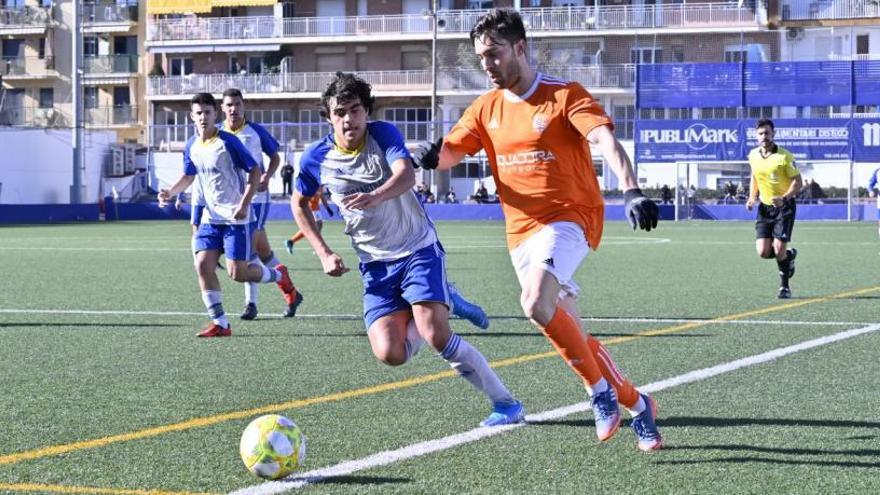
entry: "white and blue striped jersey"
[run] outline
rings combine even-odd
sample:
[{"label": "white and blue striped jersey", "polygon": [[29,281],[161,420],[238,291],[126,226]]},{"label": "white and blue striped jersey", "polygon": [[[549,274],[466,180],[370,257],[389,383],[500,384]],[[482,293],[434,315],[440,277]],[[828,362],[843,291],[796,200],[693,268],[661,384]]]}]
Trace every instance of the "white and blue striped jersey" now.
[{"label": "white and blue striped jersey", "polygon": [[[260,167],[263,172],[265,172],[263,157],[264,153],[270,157],[279,151],[279,144],[271,134],[262,126],[258,124],[249,122],[245,122],[239,129],[234,131],[230,129],[223,123],[223,130],[236,136],[242,143]],[[255,193],[251,203],[267,203],[270,199],[270,194],[268,190]]]},{"label": "white and blue striped jersey", "polygon": [[352,152],[337,147],[332,133],[307,148],[301,156],[299,169],[295,182],[298,193],[311,197],[317,193],[319,186],[324,185],[337,205],[345,222],[345,233],[351,237],[352,245],[362,262],[395,260],[409,255],[436,242],[437,238],[435,228],[413,191],[409,191],[380,203],[377,207],[361,210],[350,210],[343,207],[342,198],[351,194],[371,192],[386,183],[392,176],[391,164],[400,159],[412,159],[399,132],[392,124],[385,122],[372,122],[367,125],[365,141],[360,151]]},{"label": "white and blue striped jersey", "polygon": [[203,220],[213,224],[247,224],[253,220],[251,212],[242,220],[234,219],[233,213],[240,202],[247,184],[247,175],[257,164],[243,144],[233,135],[219,130],[216,136],[204,142],[195,134],[186,143],[184,151],[184,174],[194,176],[205,205]]}]

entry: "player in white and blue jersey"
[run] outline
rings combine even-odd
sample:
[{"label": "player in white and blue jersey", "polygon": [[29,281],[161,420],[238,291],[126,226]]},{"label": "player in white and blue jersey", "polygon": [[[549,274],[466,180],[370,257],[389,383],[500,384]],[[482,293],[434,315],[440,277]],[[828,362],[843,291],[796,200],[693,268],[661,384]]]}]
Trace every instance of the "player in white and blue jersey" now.
[{"label": "player in white and blue jersey", "polygon": [[481,424],[489,426],[522,422],[525,418],[523,408],[490,367],[482,354],[449,328],[450,294],[446,277],[445,254],[433,225],[412,189],[415,183],[414,167],[402,137],[394,126],[385,122],[366,122],[373,103],[369,84],[352,74],[338,73],[321,97],[322,113],[332,125],[332,133],[307,148],[302,155],[291,207],[298,225],[320,258],[325,274],[339,277],[348,271],[341,257],[330,249],[317,228],[309,203],[323,185],[338,206],[353,247],[360,259],[360,270],[364,286],[364,319],[373,354],[380,360],[392,366],[403,365],[427,341],[453,369],[487,396],[493,405],[493,412]]},{"label": "player in white and blue jersey", "polygon": [[[280,165],[279,144],[275,139],[263,126],[245,120],[243,95],[239,89],[230,88],[223,92],[221,108],[225,116],[222,129],[238,138],[249,152],[261,169],[261,174],[258,187],[251,204],[255,219],[251,225],[253,253],[249,261],[253,263],[261,263],[271,269],[280,264],[269,243],[265,228],[270,204],[269,181]],[[258,314],[257,306],[259,291],[259,284],[255,282],[245,282],[245,308],[241,315],[243,320],[253,320]],[[297,308],[304,298],[298,290],[291,292],[283,292],[287,305],[283,314],[286,318],[295,316]],[[269,158],[269,168],[263,169],[263,154]]]},{"label": "player in white and blue jersey", "polygon": [[159,191],[158,198],[160,204],[165,204],[175,195],[183,191],[196,181],[205,206],[203,216],[193,240],[193,249],[196,254],[195,266],[198,276],[203,300],[211,320],[197,336],[202,337],[223,337],[232,335],[231,327],[222,306],[222,295],[216,273],[216,266],[221,253],[225,253],[228,275],[237,282],[258,281],[262,283],[275,282],[287,293],[295,291],[283,264],[271,270],[265,266],[247,263],[251,253],[250,223],[252,219],[250,201],[258,186],[261,170],[251,155],[236,137],[216,128],[217,107],[215,99],[208,93],[198,93],[191,99],[191,117],[195,123],[196,133],[185,145],[183,174],[172,187]]},{"label": "player in white and blue jersey", "polygon": [[875,169],[870,178],[868,185],[868,192],[871,197],[876,197],[877,201],[878,229],[878,235],[880,235],[880,182],[880,168]]}]

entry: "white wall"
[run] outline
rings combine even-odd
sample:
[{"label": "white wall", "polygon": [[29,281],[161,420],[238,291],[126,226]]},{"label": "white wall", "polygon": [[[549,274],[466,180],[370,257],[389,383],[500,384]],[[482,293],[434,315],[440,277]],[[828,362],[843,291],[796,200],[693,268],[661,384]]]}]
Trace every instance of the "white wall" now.
[{"label": "white wall", "polygon": [[[153,164],[150,176],[150,185],[156,190],[168,188],[174,184],[180,177],[183,171],[183,152],[153,152],[152,156]],[[269,190],[272,195],[279,195],[283,193],[283,184],[280,175],[280,169],[284,164],[284,155],[278,169],[270,182]],[[264,166],[268,167],[268,157],[263,154]],[[300,153],[296,153],[290,158],[295,159],[297,164]]]},{"label": "white wall", "polygon": [[[69,203],[73,172],[72,134],[71,130],[0,128],[0,182],[2,186],[0,193],[0,204],[60,204]],[[85,189],[82,199],[83,203],[96,203],[101,193],[100,184],[104,161],[110,144],[116,143],[116,133],[111,131],[102,132],[90,131],[84,138],[85,157],[82,181]]]}]

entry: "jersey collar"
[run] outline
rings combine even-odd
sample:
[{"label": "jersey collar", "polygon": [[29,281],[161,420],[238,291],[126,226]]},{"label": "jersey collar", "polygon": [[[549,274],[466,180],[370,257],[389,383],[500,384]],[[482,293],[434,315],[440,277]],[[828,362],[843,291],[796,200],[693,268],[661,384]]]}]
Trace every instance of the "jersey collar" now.
[{"label": "jersey collar", "polygon": [[517,95],[511,91],[507,89],[504,90],[504,97],[510,102],[517,103],[526,100],[532,96],[535,92],[543,77],[543,76],[540,72],[536,72],[535,78],[531,85],[525,93],[521,95]]}]

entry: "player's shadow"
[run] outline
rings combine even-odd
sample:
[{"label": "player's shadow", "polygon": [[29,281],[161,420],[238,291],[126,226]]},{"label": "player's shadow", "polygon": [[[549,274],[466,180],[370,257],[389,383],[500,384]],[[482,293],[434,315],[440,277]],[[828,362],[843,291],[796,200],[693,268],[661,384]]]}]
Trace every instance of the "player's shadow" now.
[{"label": "player's shadow", "polygon": [[807,459],[780,459],[761,457],[730,456],[726,457],[709,459],[693,460],[662,460],[657,462],[658,465],[677,466],[681,466],[707,464],[752,464],[761,463],[775,465],[798,466],[818,466],[844,468],[858,468],[875,469],[880,468],[880,462],[833,461],[829,460]]},{"label": "player's shadow", "polygon": [[843,297],[833,298],[835,299],[858,300],[876,300],[880,299],[880,295],[860,295],[858,296],[853,296]]},{"label": "player's shadow", "polygon": [[880,449],[825,449],[803,448],[771,447],[737,444],[708,444],[706,445],[678,445],[668,446],[663,450],[672,451],[721,451],[732,452],[741,451],[765,454],[798,455],[831,456],[858,456],[875,457],[880,456]]},{"label": "player's shadow", "polygon": [[[880,428],[880,422],[876,422],[845,420],[822,420],[775,418],[739,418],[717,417],[697,417],[683,416],[661,417],[656,421],[659,428],[680,427],[706,427],[715,428],[749,426],[777,426],[800,427],[866,428]],[[533,425],[544,426],[563,426],[582,427],[587,426],[592,427],[594,423],[591,417],[583,419],[567,419],[536,422],[529,422]],[[624,418],[622,425],[629,425],[629,420]]]},{"label": "player's shadow", "polygon": [[411,483],[414,481],[409,478],[374,476],[363,476],[346,475],[342,476],[336,476],[324,478],[313,481],[313,484],[323,484],[354,485],[375,485],[392,484]]},{"label": "player's shadow", "polygon": [[234,333],[232,337],[235,338],[268,338],[291,337],[301,337],[330,338],[364,338],[366,334],[365,332],[358,332],[341,334],[339,333],[305,333],[293,331],[288,332],[275,333]]},{"label": "player's shadow", "polygon": [[81,323],[59,322],[39,322],[11,323],[4,322],[0,324],[0,328],[25,327],[93,327],[97,328],[106,327],[121,327],[128,328],[137,327],[141,328],[160,327],[179,327],[179,324],[145,323]]}]

